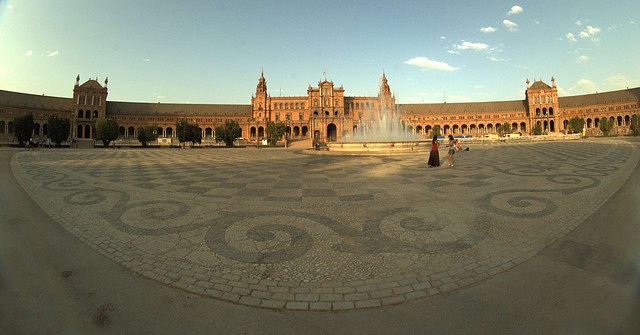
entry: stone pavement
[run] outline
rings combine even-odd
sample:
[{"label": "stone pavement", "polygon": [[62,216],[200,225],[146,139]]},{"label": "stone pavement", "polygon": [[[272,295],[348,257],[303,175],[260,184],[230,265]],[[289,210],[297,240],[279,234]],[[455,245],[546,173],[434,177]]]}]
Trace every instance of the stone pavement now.
[{"label": "stone pavement", "polygon": [[426,156],[348,157],[303,154],[300,150],[243,149],[47,150],[14,154],[11,167],[17,180],[41,207],[74,235],[119,264],[156,281],[202,295],[251,306],[295,310],[347,310],[389,305],[449,292],[473,285],[522,263],[581,223],[617,190],[638,163],[638,149],[618,140],[475,146],[470,151],[457,153],[456,167],[426,168]]}]

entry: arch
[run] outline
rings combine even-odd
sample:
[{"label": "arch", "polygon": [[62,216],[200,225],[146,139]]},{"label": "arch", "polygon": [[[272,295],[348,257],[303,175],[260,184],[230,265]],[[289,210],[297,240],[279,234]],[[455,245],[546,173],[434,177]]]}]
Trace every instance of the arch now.
[{"label": "arch", "polygon": [[44,124],[42,127],[42,132],[43,136],[48,136],[48,124]]},{"label": "arch", "polygon": [[546,107],[542,109],[542,115],[545,116],[547,115],[547,108]]},{"label": "arch", "polygon": [[609,121],[612,125],[613,124],[615,123],[615,119],[612,115],[609,119]]},{"label": "arch", "polygon": [[563,129],[566,130],[569,128],[569,122],[568,120],[564,120],[563,123]]},{"label": "arch", "polygon": [[327,142],[335,142],[337,139],[337,128],[335,124],[333,123],[331,123],[327,125]]},{"label": "arch", "polygon": [[536,116],[540,116],[540,108],[536,108]]},{"label": "arch", "polygon": [[88,139],[91,138],[91,126],[89,125],[85,125],[84,128],[84,138]]},{"label": "arch", "polygon": [[478,133],[485,133],[485,128],[484,124],[479,124],[478,127]]},{"label": "arch", "polygon": [[78,132],[76,134],[78,138],[82,138],[82,126],[80,123],[78,126]]},{"label": "arch", "polygon": [[443,128],[443,135],[445,135],[449,134],[450,130],[450,126],[449,125],[445,125]]},{"label": "arch", "polygon": [[430,126],[426,126],[425,129],[425,134],[430,134],[432,131],[432,127]]},{"label": "arch", "polygon": [[162,127],[158,127],[156,130],[156,133],[157,137],[162,137],[160,138],[164,137],[163,127],[162,129]]},{"label": "arch", "polygon": [[617,119],[617,126],[619,126],[619,127],[623,125],[623,120],[622,116],[618,116]]},{"label": "arch", "polygon": [[85,111],[85,117],[86,119],[90,119],[91,117],[91,112],[92,111],[89,110]]},{"label": "arch", "polygon": [[126,131],[125,127],[121,126],[119,128],[119,137],[126,137]]},{"label": "arch", "polygon": [[625,115],[624,120],[624,124],[625,126],[629,126],[630,124],[630,117],[629,115]]},{"label": "arch", "polygon": [[549,115],[553,116],[554,114],[554,112],[553,107],[550,107],[549,110]]},{"label": "arch", "polygon": [[302,136],[305,137],[306,137],[309,131],[307,126],[303,126],[302,129]]},{"label": "arch", "polygon": [[205,130],[205,138],[212,138],[213,132],[211,127],[207,127]]},{"label": "arch", "polygon": [[469,126],[469,131],[472,135],[474,132],[477,133],[477,126],[473,124]]},{"label": "arch", "polygon": [[253,127],[250,127],[250,138],[256,138],[257,134],[257,130],[255,126],[251,126]]},{"label": "arch", "polygon": [[464,134],[468,133],[469,129],[469,127],[465,124],[466,125],[462,125],[461,129],[461,133]]},{"label": "arch", "polygon": [[293,136],[295,137],[299,137],[300,135],[300,127],[298,126],[294,126],[293,131]]},{"label": "arch", "polygon": [[522,132],[526,132],[527,130],[526,124],[525,122],[521,122],[520,125],[520,131]]},{"label": "arch", "polygon": [[135,136],[135,128],[133,127],[129,127],[127,130],[127,136],[130,138],[134,138]]},{"label": "arch", "polygon": [[265,128],[261,126],[258,129],[258,137],[261,138],[265,137]]},{"label": "arch", "polygon": [[514,132],[519,131],[518,127],[518,123],[517,122],[513,122],[511,125],[511,131]]},{"label": "arch", "polygon": [[97,110],[94,110],[93,113],[93,118],[98,118],[99,114]]},{"label": "arch", "polygon": [[5,129],[6,125],[5,121],[0,121],[0,134],[4,134],[5,133]]},{"label": "arch", "polygon": [[33,130],[33,135],[35,136],[39,136],[40,134],[40,124],[38,123],[34,123]]},{"label": "arch", "polygon": [[487,124],[486,129],[487,127],[486,131],[489,133],[492,133],[494,128],[493,124],[489,123],[491,124]]},{"label": "arch", "polygon": [[452,129],[452,133],[455,134],[459,133],[459,126],[457,125],[453,125]]},{"label": "arch", "polygon": [[597,128],[595,129],[599,128],[600,124],[600,120],[599,118],[595,118],[594,121],[594,128]]},{"label": "arch", "polygon": [[328,117],[329,115],[329,111],[326,111],[325,109],[324,113],[325,117]]},{"label": "arch", "polygon": [[313,114],[314,116],[318,116],[318,111],[314,111]]},{"label": "arch", "polygon": [[588,129],[592,128],[592,122],[593,122],[591,118],[588,118],[586,121],[587,128],[590,128]]},{"label": "arch", "polygon": [[78,113],[77,117],[79,118],[83,118],[84,114],[84,112],[81,108],[78,112]]},{"label": "arch", "polygon": [[167,127],[165,131],[166,133],[166,137],[170,138],[173,137],[173,131],[172,127]]},{"label": "arch", "polygon": [[416,126],[416,132],[417,134],[421,134],[423,129],[422,126]]},{"label": "arch", "polygon": [[550,120],[549,122],[549,126],[550,132],[554,132],[556,131],[555,126],[555,122],[554,120]]}]

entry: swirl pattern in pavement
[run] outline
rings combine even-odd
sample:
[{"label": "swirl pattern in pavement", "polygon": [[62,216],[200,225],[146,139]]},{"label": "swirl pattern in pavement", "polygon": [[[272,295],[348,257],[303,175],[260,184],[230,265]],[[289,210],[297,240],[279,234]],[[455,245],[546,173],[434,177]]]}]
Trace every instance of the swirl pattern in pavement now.
[{"label": "swirl pattern in pavement", "polygon": [[132,270],[160,282],[203,295],[252,306],[298,310],[341,310],[389,305],[455,290],[478,282],[516,266],[575,227],[607,200],[625,181],[638,161],[638,150],[622,141],[586,141],[480,146],[456,154],[456,167],[427,168],[424,155],[342,157],[304,154],[296,150],[218,149],[44,150],[15,154],[12,161],[13,174],[33,198],[60,224],[101,253]]}]

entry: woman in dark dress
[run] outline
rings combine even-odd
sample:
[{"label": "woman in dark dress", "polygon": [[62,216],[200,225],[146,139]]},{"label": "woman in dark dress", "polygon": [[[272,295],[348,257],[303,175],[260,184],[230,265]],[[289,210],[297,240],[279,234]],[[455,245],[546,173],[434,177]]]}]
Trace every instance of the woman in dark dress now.
[{"label": "woman in dark dress", "polygon": [[437,135],[434,135],[432,140],[430,153],[428,161],[428,166],[431,167],[436,167],[440,166],[439,151],[438,152],[439,143],[437,139]]}]

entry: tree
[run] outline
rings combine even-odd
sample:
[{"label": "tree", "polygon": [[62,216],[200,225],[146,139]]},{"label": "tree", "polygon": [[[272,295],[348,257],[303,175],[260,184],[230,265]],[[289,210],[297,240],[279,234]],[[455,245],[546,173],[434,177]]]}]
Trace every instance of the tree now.
[{"label": "tree", "polygon": [[50,115],[47,120],[48,128],[48,138],[53,142],[54,142],[56,147],[60,147],[61,143],[65,141],[69,138],[70,130],[70,120],[65,118],[61,118],[55,115]]},{"label": "tree", "polygon": [[276,144],[282,137],[286,131],[286,127],[284,123],[279,122],[275,122],[269,121],[266,126],[265,133],[267,136],[268,140],[271,145],[276,145]]},{"label": "tree", "polygon": [[202,139],[202,134],[197,123],[191,123],[186,119],[183,118],[177,121],[176,126],[176,134],[180,143],[191,142],[193,144],[197,143],[201,143]]},{"label": "tree", "polygon": [[20,146],[23,146],[25,142],[29,141],[32,135],[34,127],[33,114],[28,114],[17,118],[14,121],[14,134],[18,140]]},{"label": "tree", "polygon": [[441,127],[439,125],[435,125],[437,126],[434,126],[433,131],[433,135],[440,136],[441,132]]},{"label": "tree", "polygon": [[96,139],[103,141],[103,147],[108,147],[111,141],[115,141],[119,136],[119,127],[117,119],[107,118],[99,118],[96,123],[95,129]]},{"label": "tree", "polygon": [[240,137],[242,134],[242,129],[236,121],[232,120],[227,120],[223,126],[218,126],[215,130],[216,140],[224,142],[227,147],[233,147],[233,144],[236,138]]},{"label": "tree", "polygon": [[533,129],[533,134],[536,135],[541,135],[542,133],[542,126],[540,124],[536,124],[534,128]]},{"label": "tree", "polygon": [[506,134],[511,132],[511,125],[508,123],[502,123],[504,124],[499,124],[496,128],[496,129],[500,136],[504,137]]},{"label": "tree", "polygon": [[584,118],[578,117],[577,116],[572,118],[569,121],[569,132],[572,133],[581,133],[584,128],[585,122]]},{"label": "tree", "polygon": [[600,125],[599,127],[601,131],[602,131],[604,136],[608,136],[610,131],[613,127],[613,122],[610,122],[608,118],[606,117],[604,117],[600,119]]},{"label": "tree", "polygon": [[630,128],[634,136],[638,136],[640,133],[640,121],[638,115],[633,115],[631,119]]},{"label": "tree", "polygon": [[143,147],[147,146],[149,142],[155,141],[157,138],[156,129],[158,128],[154,125],[146,125],[148,126],[144,126],[138,127],[137,132],[137,137],[138,141],[140,141]]}]

